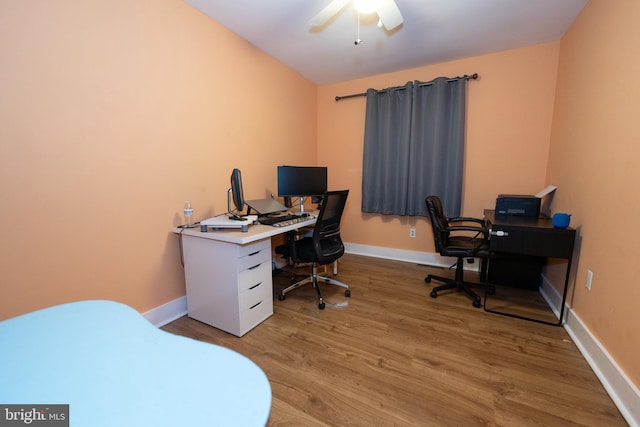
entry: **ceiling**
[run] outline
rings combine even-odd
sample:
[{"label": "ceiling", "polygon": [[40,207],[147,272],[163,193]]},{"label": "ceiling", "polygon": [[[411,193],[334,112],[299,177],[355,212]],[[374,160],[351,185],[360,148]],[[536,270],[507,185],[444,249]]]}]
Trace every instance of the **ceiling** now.
[{"label": "ceiling", "polygon": [[[404,24],[390,32],[377,26],[377,14],[361,15],[358,37],[358,16],[351,2],[322,27],[312,27],[308,22],[332,0],[184,0],[208,16],[318,85],[330,84],[379,74],[559,40],[589,0],[395,0],[404,18]],[[460,74],[471,73],[475,70],[460,70]],[[353,44],[360,37],[362,44]]]}]

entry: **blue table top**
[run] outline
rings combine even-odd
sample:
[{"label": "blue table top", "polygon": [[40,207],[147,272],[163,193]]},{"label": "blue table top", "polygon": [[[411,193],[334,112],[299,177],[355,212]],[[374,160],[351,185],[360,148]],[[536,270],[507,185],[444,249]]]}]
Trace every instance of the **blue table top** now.
[{"label": "blue table top", "polygon": [[71,426],[264,426],[268,420],[271,404],[271,388],[265,373],[249,359],[229,349],[164,332],[151,324],[136,311],[126,305],[109,301],[83,301],[48,308],[0,322],[0,404],[69,404]]}]

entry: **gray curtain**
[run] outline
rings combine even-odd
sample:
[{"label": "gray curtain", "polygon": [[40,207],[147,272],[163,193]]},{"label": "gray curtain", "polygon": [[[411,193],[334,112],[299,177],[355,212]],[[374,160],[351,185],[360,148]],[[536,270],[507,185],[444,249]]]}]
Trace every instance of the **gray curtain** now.
[{"label": "gray curtain", "polygon": [[464,161],[466,78],[451,79],[442,77],[427,83],[409,81],[405,86],[379,91],[368,89],[367,94],[363,164],[362,201],[362,211],[398,215],[426,215],[425,196],[436,195],[442,200],[446,216],[459,216],[461,207]]}]

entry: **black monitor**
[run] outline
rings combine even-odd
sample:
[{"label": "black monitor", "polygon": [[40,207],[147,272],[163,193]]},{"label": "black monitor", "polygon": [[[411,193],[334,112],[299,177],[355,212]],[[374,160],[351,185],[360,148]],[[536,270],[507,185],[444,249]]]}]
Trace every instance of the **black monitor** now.
[{"label": "black monitor", "polygon": [[[232,218],[240,218],[240,213],[244,208],[244,197],[243,192],[241,172],[239,169],[235,168],[232,172],[230,179],[231,188],[228,191],[228,212]],[[231,201],[232,199],[235,209],[235,213],[231,208]]]},{"label": "black monitor", "polygon": [[317,197],[322,196],[327,192],[327,167],[309,166],[278,166],[277,170],[278,178],[278,197],[301,197],[301,211],[304,212],[304,207],[303,203],[304,197],[313,196]]}]

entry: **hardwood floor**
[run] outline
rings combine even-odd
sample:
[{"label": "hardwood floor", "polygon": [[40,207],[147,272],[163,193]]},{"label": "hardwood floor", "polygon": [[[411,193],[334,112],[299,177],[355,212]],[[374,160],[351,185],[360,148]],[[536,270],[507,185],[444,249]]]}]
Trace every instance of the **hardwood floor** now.
[{"label": "hardwood floor", "polygon": [[[430,286],[423,282],[428,271],[447,276],[448,271],[419,265],[347,254],[341,260],[338,279],[351,285],[352,297],[345,297],[342,288],[328,285],[322,286],[327,309],[319,311],[314,288],[306,286],[289,293],[285,301],[274,298],[274,315],[240,339],[185,316],[165,326],[164,330],[230,348],[250,358],[264,370],[271,383],[273,398],[269,426],[466,426],[482,425],[503,426],[623,426],[627,424],[564,329],[497,315],[472,307],[470,299],[463,294],[442,292],[436,300],[429,297]],[[275,276],[274,294],[288,284],[287,277]]]}]

